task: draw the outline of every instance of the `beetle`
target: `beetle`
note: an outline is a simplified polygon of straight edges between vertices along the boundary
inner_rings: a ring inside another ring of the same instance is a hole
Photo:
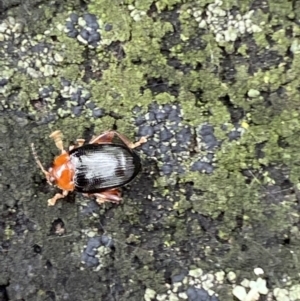
[[[34,147],[33,143],[31,144],[33,155],[37,164],[42,171],[50,185],[54,185],[61,189],[62,193],[58,193],[48,201],[48,206],[53,206],[58,200],[67,196],[69,192],[74,191],[80,192],[89,197],[96,197],[97,204],[102,204],[106,202],[118,203],[122,200],[120,188],[133,180],[141,170],[142,166],[140,156],[133,150],[147,141],[147,137],[141,137],[139,141],[133,143],[125,136],[113,130],[109,130],[94,138],[86,145],[84,139],[77,139],[75,145],[71,145],[68,151],[64,150],[61,130],[56,130],[49,137],[53,139],[56,146],[61,152],[54,160],[52,166],[46,171],[39,159]]]

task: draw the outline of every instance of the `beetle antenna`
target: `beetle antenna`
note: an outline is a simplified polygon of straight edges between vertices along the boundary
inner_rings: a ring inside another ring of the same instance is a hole
[[[49,174],[50,173],[46,171],[43,166],[39,159],[36,151],[34,145],[34,143],[32,143],[31,146],[33,155],[35,160],[37,164],[40,168],[47,178],[48,178]]]

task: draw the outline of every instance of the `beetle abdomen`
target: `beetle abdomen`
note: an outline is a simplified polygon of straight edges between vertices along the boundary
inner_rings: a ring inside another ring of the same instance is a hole
[[[139,156],[133,151],[122,145],[116,144],[88,144],[70,151],[70,159],[75,169],[74,182],[76,191],[87,193],[92,193],[107,189],[123,186],[129,182],[138,174],[141,169],[141,162]]]

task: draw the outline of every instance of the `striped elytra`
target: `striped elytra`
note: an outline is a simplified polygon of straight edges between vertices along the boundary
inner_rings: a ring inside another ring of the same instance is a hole
[[[128,183],[135,178],[141,169],[141,162],[140,158],[135,151],[121,144],[87,144],[71,150],[69,154],[71,163],[74,167],[75,173],[74,178],[75,190],[84,193],[93,193],[113,188],[120,187]]]

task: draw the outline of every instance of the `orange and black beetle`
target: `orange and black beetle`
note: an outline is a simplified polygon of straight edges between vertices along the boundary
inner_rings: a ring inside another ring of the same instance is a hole
[[[31,145],[35,160],[41,169],[50,185],[55,185],[62,190],[62,193],[58,193],[52,198],[48,200],[48,205],[51,206],[55,205],[56,201],[67,196],[70,191],[77,191],[82,193],[87,196],[94,196],[99,204],[106,202],[106,201],[118,203],[121,199],[121,193],[119,188],[134,179],[141,169],[141,161],[134,149],[147,141],[147,137],[142,137],[138,142],[132,143],[124,136],[115,131],[108,131],[94,138],[88,144],[84,144],[84,139],[77,139],[77,146],[69,146],[69,152],[63,149],[62,134],[59,130],[52,133],[49,137],[53,138],[57,148],[61,150],[61,154],[55,158],[52,166],[46,171],[38,158],[33,145]],[[114,138],[118,138],[118,142],[113,142]]]

